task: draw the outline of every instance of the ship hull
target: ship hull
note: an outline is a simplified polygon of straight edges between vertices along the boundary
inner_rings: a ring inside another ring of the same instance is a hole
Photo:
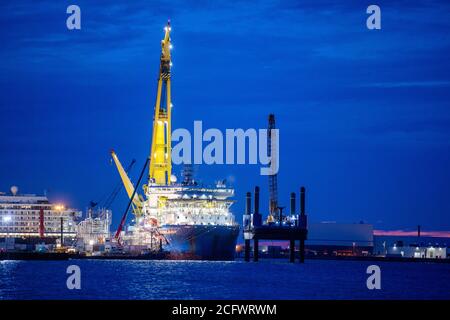
[[[234,260],[236,243],[239,232],[239,226],[223,226],[201,225],[167,225],[161,227],[160,232],[164,235],[168,242],[166,248],[175,257],[179,257],[187,259],[206,260],[216,260],[225,261]]]

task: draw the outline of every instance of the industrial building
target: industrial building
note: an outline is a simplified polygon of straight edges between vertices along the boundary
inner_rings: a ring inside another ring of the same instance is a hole
[[[308,239],[306,242],[306,248],[309,254],[318,255],[332,255],[337,256],[360,255],[366,256],[372,254],[374,245],[373,232],[373,227],[371,224],[361,223],[349,223],[345,224],[339,223],[323,222],[325,223],[318,223],[310,224],[308,231]]]
[[[397,236],[377,235],[374,236],[374,255],[390,257],[419,258],[440,259],[450,258],[450,238],[441,237],[420,236],[419,232],[417,236],[409,236],[395,235]]]

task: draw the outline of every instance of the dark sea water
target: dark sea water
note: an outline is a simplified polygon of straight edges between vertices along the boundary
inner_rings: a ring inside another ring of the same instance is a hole
[[[0,299],[450,299],[450,264],[335,261],[310,260],[303,264],[291,264],[284,260],[262,260],[257,263],[246,263],[242,261],[227,262],[175,261],[125,261],[72,260],[68,261],[0,261]],[[368,290],[366,286],[366,267],[374,263],[381,268],[381,290]],[[69,265],[78,265],[81,270],[81,290],[69,290],[66,286],[67,277],[66,270]]]

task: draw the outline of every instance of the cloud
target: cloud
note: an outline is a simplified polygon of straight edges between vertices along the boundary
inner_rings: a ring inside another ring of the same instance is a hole
[[[392,119],[396,121],[394,121],[371,126],[363,130],[368,133],[385,134],[400,133],[404,133],[408,134],[413,133],[426,133],[450,135],[450,118],[429,118],[427,119]]]
[[[417,52],[426,56],[435,50],[449,45],[449,38],[444,36],[449,24],[439,12],[447,6],[441,2],[433,6],[413,5],[404,1],[395,1],[382,10],[386,21],[385,26],[381,33],[370,33],[365,27],[365,7],[349,2],[338,4],[334,1],[260,1],[254,4],[243,1],[171,1],[170,5],[163,1],[101,2],[80,0],[78,4],[82,11],[82,31],[69,33],[65,28],[65,4],[49,1],[37,3],[33,1],[20,0],[3,4],[0,13],[0,26],[2,30],[2,52],[4,68],[20,58],[23,65],[49,62],[50,69],[52,60],[92,66],[108,66],[112,63],[124,62],[124,57],[144,56],[150,51],[151,41],[159,33],[166,19],[171,17],[176,27],[175,34],[189,40],[191,45],[203,52],[208,53],[219,48],[222,52],[250,59],[256,55],[264,59],[262,64],[266,69],[277,68],[287,60],[293,68],[327,59],[340,61],[371,60],[382,61],[395,60],[404,55]],[[431,28],[440,41],[436,41],[431,37],[423,37],[423,28]],[[274,58],[276,51],[282,62]],[[267,44],[264,50],[260,50],[262,43]]]
[[[399,81],[397,82],[387,82],[369,83],[360,85],[360,87],[386,88],[407,88],[420,87],[424,88],[431,87],[446,87],[450,86],[450,81]]]
[[[374,232],[373,232],[375,236],[417,236],[417,231],[397,230],[374,230]],[[450,238],[450,231],[421,231],[421,236],[429,237]]]

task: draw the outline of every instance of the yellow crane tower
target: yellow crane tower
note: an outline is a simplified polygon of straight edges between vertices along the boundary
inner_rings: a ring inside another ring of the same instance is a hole
[[[150,157],[149,176],[149,184],[164,185],[169,185],[171,178],[171,106],[171,56],[170,52],[172,47],[171,43],[170,34],[171,31],[170,20],[165,27],[165,36],[161,43],[162,51],[160,61],[160,66],[156,100],[153,124],[153,131]]]
[[[158,82],[157,97],[155,107],[151,152],[149,157],[150,161],[149,172],[149,184],[166,185],[170,184],[171,172],[171,90],[170,79],[171,59],[170,52],[171,48],[170,37],[170,33],[171,29],[169,20],[165,28],[165,36],[161,43],[162,49]],[[133,207],[135,214],[139,215],[143,206],[143,200],[141,196],[137,194],[133,197],[135,192],[135,188],[120,162],[115,152],[111,151],[112,160],[113,159],[129,197],[132,201]]]
[[[153,133],[152,138],[151,151],[138,180],[137,185],[139,185],[145,169],[149,161],[149,185],[169,185],[171,181],[171,82],[170,84],[171,56],[170,51],[172,47],[170,40],[170,30],[171,32],[170,20],[165,27],[165,36],[161,43],[162,51],[160,59],[160,66],[153,124]],[[139,217],[143,214],[142,211],[144,200],[136,191],[134,186],[120,162],[115,152],[111,150],[111,155],[130,199],[129,206],[132,205],[134,214]],[[129,207],[123,216],[118,229],[114,238],[119,239],[120,234],[124,225],[127,215]],[[146,190],[146,186],[144,186],[144,192]]]

